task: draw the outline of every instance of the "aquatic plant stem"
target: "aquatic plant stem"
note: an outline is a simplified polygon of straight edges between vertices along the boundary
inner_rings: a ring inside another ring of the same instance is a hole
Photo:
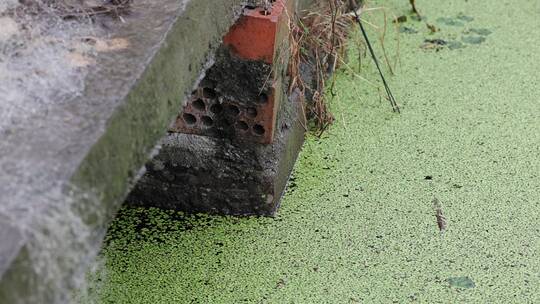
[[[387,96],[391,104],[392,108],[394,112],[400,113],[400,109],[391,91],[383,74],[378,61],[376,57],[373,49],[362,23],[357,11],[356,3],[354,3],[354,0],[350,0],[350,5],[353,12],[356,23],[359,25],[361,31],[372,58],[376,66],[384,85]]]

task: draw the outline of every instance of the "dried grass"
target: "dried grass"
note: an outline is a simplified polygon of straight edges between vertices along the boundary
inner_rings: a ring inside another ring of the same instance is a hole
[[[351,32],[354,28],[355,16],[351,11],[349,1],[333,0],[319,0],[316,8],[301,17],[297,15],[291,20],[291,37],[290,41],[291,57],[289,63],[290,91],[299,90],[302,96],[306,96],[306,116],[313,121],[313,131],[320,136],[334,122],[334,117],[328,107],[327,96],[335,97],[336,93],[334,87],[335,81],[335,70],[340,67],[344,67],[364,83],[378,89],[378,85],[359,75],[361,63],[366,55],[368,50],[364,40],[352,39],[358,49],[359,63],[358,71],[356,71],[346,63],[346,51]],[[364,12],[382,11],[384,20],[382,29],[363,20],[368,25],[374,28],[378,34],[378,41],[382,49],[384,61],[389,71],[393,75],[399,60],[399,36],[397,26],[395,29],[398,47],[393,63],[385,48],[386,34],[388,30],[388,13],[384,7],[375,7],[373,8],[364,8]],[[306,65],[311,67],[315,80],[311,83],[306,83],[303,69]],[[333,75],[330,81],[328,75]],[[329,95],[324,93],[328,90]]]
[[[337,0],[321,0],[314,11],[309,12],[302,17],[296,16],[291,23],[291,60],[289,61],[290,87],[291,92],[296,89],[300,90],[302,96],[310,96],[310,100],[306,103],[307,117],[313,119],[316,132],[320,135],[333,123],[334,117],[328,108],[324,92],[328,75],[333,74],[343,61],[353,19],[347,14],[344,2]],[[305,82],[302,73],[302,65],[310,65],[314,78],[311,84]],[[334,96],[334,84],[333,80],[329,90]]]

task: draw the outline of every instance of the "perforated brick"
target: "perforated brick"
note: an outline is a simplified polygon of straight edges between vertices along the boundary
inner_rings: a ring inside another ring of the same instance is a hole
[[[210,69],[198,89],[190,96],[169,131],[209,136],[233,138],[267,144],[273,142],[277,111],[283,95],[275,92],[281,92],[286,63],[288,59],[284,50],[284,43],[288,37],[288,17],[291,11],[284,0],[278,0],[273,3],[271,11],[266,11],[262,8],[246,8],[243,14],[223,39],[223,45],[218,52],[216,62]]]

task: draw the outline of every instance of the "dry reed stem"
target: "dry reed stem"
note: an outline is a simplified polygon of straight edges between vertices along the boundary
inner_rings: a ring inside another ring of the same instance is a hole
[[[361,70],[362,55],[366,56],[367,46],[357,36],[356,43],[358,45],[359,67],[357,74],[345,61],[348,40],[354,19],[354,14],[346,11],[342,1],[338,0],[319,0],[318,10],[309,12],[302,17],[295,15],[291,16],[288,11],[290,37],[288,45],[290,57],[288,68],[289,76],[289,95],[297,88],[303,97],[308,93],[313,96],[311,101],[305,103],[305,110],[303,114],[306,118],[310,118],[314,122],[315,132],[320,136],[335,119],[328,108],[324,93],[327,88],[332,97],[336,96],[335,87],[336,76],[333,72],[342,65],[357,78],[371,86],[377,88],[377,85],[358,74]],[[382,48],[385,62],[393,75],[399,60],[399,29],[395,27],[398,45],[393,64],[385,48],[386,34],[388,30],[388,14],[385,7],[363,8],[364,12],[374,13],[378,11],[382,11],[385,25],[381,28],[363,19],[361,20],[377,31],[379,38],[379,42]],[[311,64],[314,69],[314,80],[312,84],[304,83],[301,73],[302,64]],[[328,74],[332,74],[330,86],[326,87]]]

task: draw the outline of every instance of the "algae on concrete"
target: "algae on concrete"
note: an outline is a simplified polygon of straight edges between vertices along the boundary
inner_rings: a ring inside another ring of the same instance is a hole
[[[374,89],[361,82],[347,70],[338,73],[333,104],[337,121],[322,138],[311,137],[307,140],[277,218],[185,217],[175,212],[126,208],[112,226],[104,250],[106,280],[96,294],[103,303],[397,303],[413,301],[433,303],[509,302],[532,303],[540,301],[540,207],[539,203],[540,81],[540,23],[537,18],[540,8],[538,2],[521,0],[510,3],[473,1],[419,1],[418,6],[428,22],[435,22],[441,31],[431,35],[424,22],[410,21],[403,25],[412,30],[401,35],[400,67],[390,84],[402,107],[402,115],[395,115]],[[462,48],[420,49],[425,39],[462,40],[474,27],[491,31],[480,44],[464,43]],[[445,234],[439,232],[432,204],[434,197],[439,200],[447,222]],[[385,1],[397,15],[408,14],[408,1]],[[364,59],[364,78],[377,79],[373,66]],[[462,25],[446,25],[447,18],[458,19]],[[381,23],[381,15],[373,13],[370,20]],[[396,51],[395,43],[388,42],[388,52]],[[358,66],[352,53],[350,67]]]

